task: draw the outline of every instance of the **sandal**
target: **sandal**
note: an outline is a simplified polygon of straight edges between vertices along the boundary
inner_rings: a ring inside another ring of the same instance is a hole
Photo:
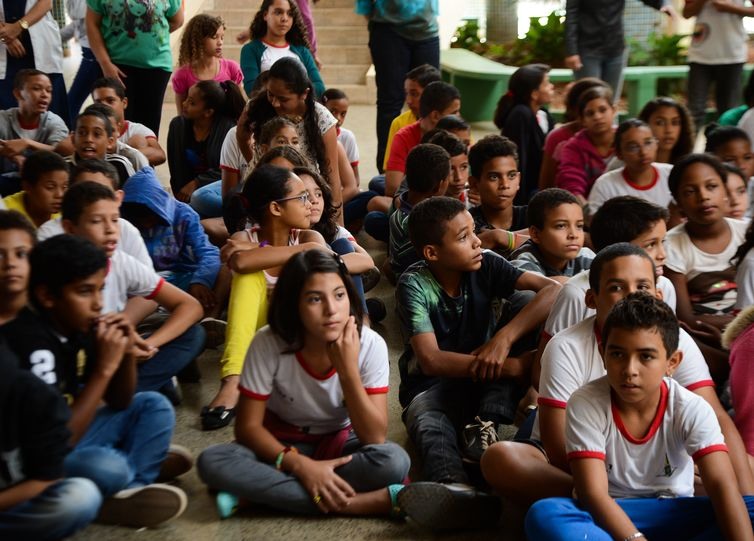
[[[214,430],[222,428],[228,425],[235,416],[235,408],[228,409],[223,406],[219,406],[212,408],[206,406],[201,409],[200,415],[202,428],[204,430]]]

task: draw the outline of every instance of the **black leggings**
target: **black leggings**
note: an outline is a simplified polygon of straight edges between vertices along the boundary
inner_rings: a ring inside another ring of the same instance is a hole
[[[164,97],[167,86],[171,76],[171,72],[156,68],[141,68],[120,64],[116,66],[127,76],[123,81],[126,86],[126,93],[128,100],[128,106],[125,112],[126,119],[143,124],[152,129],[159,137],[159,131]]]

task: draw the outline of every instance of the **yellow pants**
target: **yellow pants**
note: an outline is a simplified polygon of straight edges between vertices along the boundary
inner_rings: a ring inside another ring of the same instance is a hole
[[[268,307],[266,282],[263,271],[247,274],[233,274],[231,286],[228,310],[228,323],[225,348],[221,361],[221,377],[241,374],[247,351],[256,331],[267,323],[267,311]]]

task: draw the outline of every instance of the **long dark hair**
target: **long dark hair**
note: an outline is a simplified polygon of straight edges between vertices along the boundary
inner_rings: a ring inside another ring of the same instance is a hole
[[[194,85],[201,93],[206,109],[214,109],[214,113],[216,117],[224,116],[237,121],[243,110],[246,104],[244,97],[238,85],[231,81],[218,82],[213,80],[203,80],[198,82]]]
[[[296,351],[303,347],[304,329],[300,314],[299,304],[302,291],[308,278],[317,273],[335,273],[342,279],[350,302],[350,315],[354,316],[359,334],[361,334],[363,319],[362,303],[354,286],[346,266],[339,256],[320,250],[308,250],[294,254],[283,267],[271,298],[268,313],[268,323],[273,332],[291,347],[284,352]]]
[[[275,62],[269,70],[269,79],[277,79],[283,82],[288,90],[298,95],[308,93],[305,100],[306,112],[303,119],[306,143],[312,155],[310,160],[316,163],[321,174],[326,177],[329,163],[321,133],[317,123],[315,95],[314,89],[305,69],[299,60],[287,57]],[[260,92],[251,99],[248,106],[248,115],[255,141],[260,139],[262,126],[269,120],[278,115],[269,101],[266,92]]]
[[[675,108],[681,119],[681,132],[679,138],[671,152],[671,162],[674,164],[683,157],[693,152],[696,134],[693,120],[688,110],[684,105],[673,99],[668,97],[658,97],[646,103],[639,114],[639,118],[650,125],[650,117],[659,109],[666,107]]]
[[[230,235],[238,231],[243,230],[249,218],[255,223],[261,223],[271,202],[277,201],[287,196],[287,185],[293,174],[290,170],[268,164],[264,164],[254,169],[247,178],[241,192],[232,195],[224,206],[223,213],[224,221]]]
[[[293,45],[304,46],[311,50],[311,46],[308,37],[307,31],[296,0],[288,0],[292,14],[293,22],[291,28],[285,36],[287,42]],[[274,0],[264,0],[251,23],[249,28],[251,39],[263,39],[267,33],[267,24],[264,19],[264,16],[272,4]]]
[[[338,208],[333,205],[331,188],[318,173],[309,167],[294,167],[293,172],[298,176],[307,175],[311,177],[317,185],[322,194],[323,202],[323,208],[321,217],[319,221],[310,228],[320,233],[328,244],[332,243],[339,231],[339,226],[337,222]]]
[[[754,248],[754,221],[752,221],[747,230],[745,236],[744,241],[739,247],[734,256],[731,260],[731,264],[736,265],[736,266],[740,264],[751,249]]]
[[[550,66],[543,64],[530,64],[522,67],[515,71],[509,80],[508,91],[499,99],[494,116],[494,123],[499,129],[503,129],[508,116],[513,108],[517,105],[522,104],[530,107],[532,93],[542,84],[546,75],[550,70]]]

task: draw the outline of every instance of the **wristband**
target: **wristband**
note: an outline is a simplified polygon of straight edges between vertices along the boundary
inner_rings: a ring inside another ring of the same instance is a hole
[[[623,541],[633,541],[637,539],[645,538],[644,534],[642,532],[638,531],[624,538]]]
[[[515,247],[515,235],[513,232],[509,231],[507,232],[508,236],[508,251],[512,251]]]
[[[282,463],[285,456],[288,452],[298,453],[297,448],[290,446],[286,446],[277,456],[275,462],[275,467],[278,471],[282,469]]]

